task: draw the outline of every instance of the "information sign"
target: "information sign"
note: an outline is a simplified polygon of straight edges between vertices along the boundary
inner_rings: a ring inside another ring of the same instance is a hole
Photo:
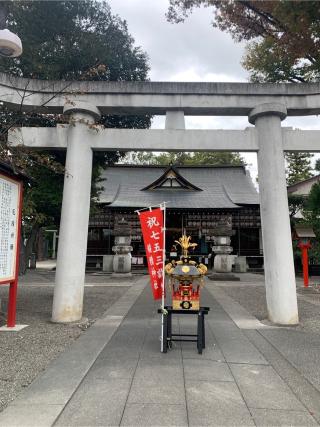
[[[0,173],[0,285],[9,284],[8,312],[7,319],[7,325],[8,329],[15,327],[16,317],[16,304],[18,277],[19,255],[19,248],[21,224],[22,196],[22,182],[14,177],[8,175],[4,173]]]
[[[18,238],[20,222],[19,220],[21,192],[21,182],[12,179],[0,173],[0,283],[8,283],[15,280],[16,275],[18,246]]]

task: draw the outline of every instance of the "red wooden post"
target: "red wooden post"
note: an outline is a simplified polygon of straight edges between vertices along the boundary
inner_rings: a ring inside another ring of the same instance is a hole
[[[17,287],[17,280],[13,281],[15,282],[10,283],[9,293],[8,306],[7,323],[7,327],[14,327],[16,323],[16,307]]]
[[[300,241],[298,245],[302,252],[302,263],[303,271],[304,287],[308,287],[309,283],[308,263],[308,249],[312,248],[310,242],[305,242],[307,243],[301,242]]]
[[[308,264],[308,249],[305,245],[302,249],[302,258],[303,270],[304,286],[307,287],[308,287],[309,283]]]

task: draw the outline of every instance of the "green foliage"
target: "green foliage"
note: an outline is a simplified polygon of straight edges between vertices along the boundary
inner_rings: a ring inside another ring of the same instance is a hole
[[[29,222],[33,223],[35,222],[40,225],[44,225],[49,223],[57,225],[59,224],[62,199],[62,194],[61,189],[63,185],[63,181],[64,177],[63,173],[57,173],[50,168],[40,165],[38,165],[32,169],[33,181],[31,182],[31,186],[26,186],[24,193],[24,222],[27,227]]]
[[[285,155],[287,163],[286,173],[287,175],[287,184],[290,185],[300,182],[311,177],[312,175],[312,170],[310,161],[313,156],[307,153],[296,153],[290,152]],[[308,206],[309,202],[309,198],[303,195],[293,194],[288,193],[288,202],[290,218],[291,222],[293,226],[297,221],[295,217],[298,213],[302,213],[304,218],[303,221],[309,224],[311,219]],[[298,253],[299,251],[298,247],[297,249]]]
[[[288,57],[281,54],[278,47],[274,44],[274,40],[270,37],[266,37],[263,41],[256,42],[256,41],[250,43],[246,48],[246,54],[241,64],[250,72],[250,78],[252,82],[266,82],[271,83],[284,82],[307,81],[312,79],[307,70],[306,67],[294,67]]]
[[[131,160],[138,164],[159,165],[166,165],[173,164],[178,166],[185,165],[244,165],[245,163],[243,158],[238,153],[222,152],[194,152],[162,153],[158,155],[148,152],[142,152],[138,153],[133,153]]]
[[[214,18],[213,25],[229,33],[237,41],[250,41],[243,63],[244,67],[250,72],[252,80],[262,82],[299,82],[318,81],[320,76],[320,1],[258,0],[247,1],[237,0],[170,0],[170,5],[167,17],[171,22],[182,22],[194,8],[199,6],[212,7]]]
[[[320,158],[318,158],[315,162],[314,170],[318,172],[320,172]]]
[[[148,71],[147,55],[139,48],[134,46],[134,41],[128,32],[126,21],[112,15],[109,5],[104,1],[83,0],[79,1],[41,1],[19,0],[17,1],[3,1],[2,4],[6,4],[8,9],[8,26],[10,30],[18,34],[22,41],[24,51],[22,56],[13,60],[3,58],[0,70],[25,77],[44,79],[57,79],[74,80],[83,78],[88,80],[88,71],[92,70],[90,80],[146,80]]]
[[[311,251],[309,253],[310,257],[313,257],[319,259],[320,255],[320,183],[315,183],[312,187],[309,194],[303,209],[303,218],[304,216],[303,222],[307,224],[312,227],[316,237],[314,240]]]
[[[191,158],[192,160],[192,154],[187,152],[178,152],[176,153],[171,152],[167,153],[162,153],[154,158],[155,164],[162,165],[166,165],[173,164],[178,166],[190,164]]]
[[[312,213],[313,218],[319,218],[320,220],[320,183],[315,183],[312,187],[309,194],[307,202],[306,207],[307,210]]]
[[[286,174],[287,172],[287,185],[291,185],[309,178],[313,175],[312,170],[311,164],[311,160],[314,155],[307,153],[286,152],[285,156],[287,163]]]
[[[279,1],[269,5],[268,10],[271,15],[274,22],[273,27],[268,27],[264,32],[261,39],[250,44],[247,50],[244,66],[251,74],[253,80],[263,82],[304,82],[317,81],[320,76],[320,70],[319,41],[320,29],[319,25],[320,11],[319,2],[315,1]],[[260,5],[260,10],[264,8],[264,5]]]
[[[244,165],[245,161],[244,160],[239,153],[223,152],[195,152],[189,164],[208,165]]]

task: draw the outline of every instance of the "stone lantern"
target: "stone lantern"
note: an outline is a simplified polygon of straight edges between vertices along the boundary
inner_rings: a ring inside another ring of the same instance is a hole
[[[230,246],[231,240],[231,236],[235,233],[232,229],[232,218],[226,218],[221,221],[218,227],[214,231],[214,245],[212,248],[212,252],[215,254],[213,270],[213,274],[210,275],[209,278],[215,280],[222,280],[226,281],[231,280],[241,280],[231,273],[232,269],[232,265],[234,261],[234,256],[230,254],[234,251],[232,246]]]
[[[112,250],[115,254],[113,260],[113,274],[118,276],[123,275],[127,276],[131,276],[131,253],[132,249],[131,242],[131,228],[127,221],[123,218],[116,222],[114,230],[115,240],[115,244],[112,248]]]
[[[233,257],[229,255],[232,253],[233,249],[230,245],[232,239],[228,236],[214,236],[214,245],[211,250],[215,253],[214,264],[214,271],[218,273],[231,273],[232,267]]]

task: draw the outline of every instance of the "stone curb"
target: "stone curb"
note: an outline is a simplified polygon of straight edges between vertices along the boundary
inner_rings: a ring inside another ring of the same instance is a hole
[[[254,330],[261,329],[279,329],[279,326],[272,325],[268,325],[261,322],[236,301],[225,293],[221,288],[210,284],[205,287],[208,291],[222,307],[224,310],[238,327],[240,329]]]

